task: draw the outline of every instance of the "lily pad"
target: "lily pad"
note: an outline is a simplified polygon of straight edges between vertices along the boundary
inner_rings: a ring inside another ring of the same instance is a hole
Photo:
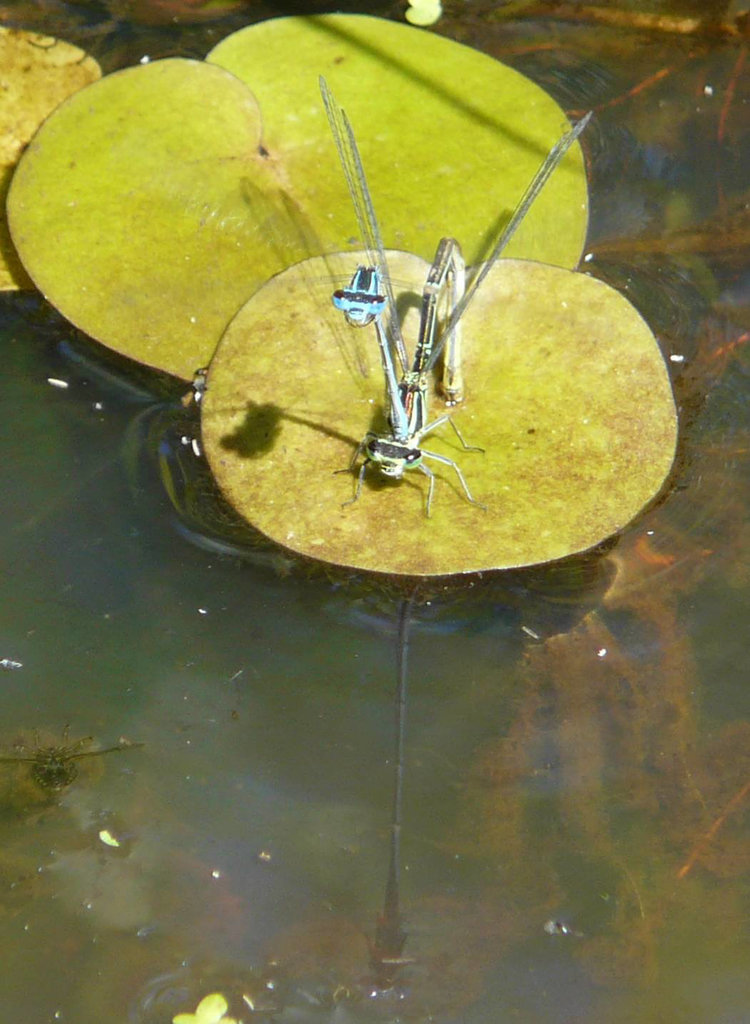
[[[21,264],[10,240],[5,213],[5,201],[13,169],[21,153],[45,118],[66,98],[100,77],[102,72],[95,60],[73,45],[45,35],[0,27],[0,87],[4,100],[0,107],[0,289],[32,288],[33,284]]]
[[[264,243],[263,224],[250,214],[242,179],[260,175],[263,159],[258,152],[260,115],[254,99],[245,86],[222,68],[192,60],[170,59],[112,74],[72,97],[42,126],[19,164],[8,200],[9,221],[16,248],[39,289],[66,317],[89,334],[130,357],[187,379],[210,358],[227,321],[270,271],[284,265]]]
[[[210,360],[222,331],[244,301],[274,273],[308,255],[337,250],[356,235],[356,226],[318,90],[318,74],[325,72],[356,123],[377,205],[382,205],[386,238],[430,257],[441,235],[455,233],[471,259],[493,239],[545,154],[567,124],[560,107],[524,77],[475,51],[402,25],[357,15],[271,20],[231,36],[212,53],[213,63],[174,59],[117,72],[70,99],[46,121],[21,160],[9,193],[8,210],[13,240],[26,269],[45,296],[77,326],[123,355],[187,379]],[[573,147],[513,240],[513,251],[571,266],[579,257],[586,227],[586,190],[580,150]],[[262,94],[263,130],[255,97],[232,71]],[[445,86],[447,70],[458,85]],[[377,96],[376,118],[369,98]]]
[[[233,72],[251,87],[263,113],[263,143],[273,160],[283,162],[285,183],[323,251],[337,251],[350,239],[356,249],[362,244],[318,92],[317,79],[322,74],[352,122],[386,245],[432,259],[440,237],[452,235],[461,241],[468,264],[482,260],[551,147],[569,125],[564,113],[548,93],[517,71],[469,47],[407,25],[363,15],[329,15],[272,19],[236,32],[217,45],[205,58]],[[587,225],[587,189],[581,149],[577,145],[544,189],[506,253],[573,268],[580,261]]]
[[[529,261],[501,260],[494,266],[464,318],[466,400],[454,415],[467,444],[483,446],[484,453],[464,451],[448,423],[427,436],[422,447],[458,462],[475,498],[488,507],[469,504],[451,467],[427,460],[437,477],[431,517],[424,515],[428,481],[419,471],[408,471],[400,482],[386,480],[370,466],[358,501],[341,507],[354,494],[356,475],[345,471],[367,429],[386,431],[382,377],[373,328],[349,328],[331,304],[322,280],[327,270],[352,271],[353,256],[342,255],[303,262],[272,279],[245,305],[226,330],[210,368],[208,390],[202,404],[203,441],[209,464],[225,496],[250,524],[289,550],[336,565],[409,576],[434,576],[522,566],[554,560],[589,549],[625,526],[660,490],[673,462],[677,433],[677,417],[667,370],[654,336],[635,309],[617,291],[587,275]],[[414,294],[398,300],[411,306],[403,330],[413,346],[426,263],[414,256],[392,251],[390,261],[393,277],[413,281]],[[446,411],[439,398],[432,396],[432,418]]]

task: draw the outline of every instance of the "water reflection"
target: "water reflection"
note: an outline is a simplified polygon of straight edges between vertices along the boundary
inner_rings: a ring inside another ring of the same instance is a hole
[[[677,488],[612,547],[574,564],[478,582],[464,595],[432,588],[411,605],[409,730],[404,759],[393,754],[393,652],[406,649],[397,595],[357,583],[281,574],[292,565],[215,527],[216,501],[192,449],[190,415],[176,396],[160,403],[102,378],[50,338],[20,347],[17,322],[4,336],[7,408],[38,432],[3,441],[18,489],[9,502],[4,544],[5,655],[19,667],[3,673],[3,719],[7,737],[37,721],[54,747],[66,720],[97,737],[124,731],[147,745],[23,812],[3,807],[0,916],[7,974],[25,982],[0,998],[6,1016],[98,1020],[115,1008],[137,1022],[164,1022],[213,991],[225,992],[238,1019],[337,1021],[555,1019],[561,1005],[578,1020],[626,1020],[658,1001],[673,1006],[686,992],[685,956],[722,1006],[745,1006],[743,873],[747,870],[748,725],[741,677],[748,595],[745,371],[727,337],[707,320],[680,395],[692,411]],[[407,768],[399,858],[388,810],[394,763]],[[71,382],[64,394],[44,384],[49,375]]]

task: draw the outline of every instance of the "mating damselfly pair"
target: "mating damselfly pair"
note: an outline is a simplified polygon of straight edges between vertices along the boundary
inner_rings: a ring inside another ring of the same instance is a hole
[[[485,509],[473,496],[458,464],[448,457],[421,448],[422,439],[443,424],[450,423],[465,450],[483,451],[467,444],[449,412],[428,423],[428,387],[430,373],[443,355],[442,391],[448,405],[454,405],[463,399],[463,382],[461,368],[461,319],[483,281],[510,241],[552,173],[588,123],[592,113],[587,114],[559,139],[539,168],[488,257],[466,289],[464,261],[459,243],[453,238],[441,238],[423,289],[419,332],[413,360],[409,364],[382,238],[354,133],[344,110],[337,102],[323,76],[319,87],[349,189],[368,262],[357,267],[348,287],[334,292],[333,301],[353,327],[374,325],[385,379],[388,408],[388,432],[369,432],[357,447],[352,464],[364,453],[354,496],[348,504],[359,498],[368,465],[373,464],[387,477],[399,480],[407,469],[419,469],[429,480],[425,511],[430,515],[435,483],[434,473],[423,463],[426,457],[453,468],[468,501]]]

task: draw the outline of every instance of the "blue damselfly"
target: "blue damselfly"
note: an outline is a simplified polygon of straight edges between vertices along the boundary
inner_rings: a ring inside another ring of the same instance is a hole
[[[483,451],[466,443],[449,412],[428,423],[428,376],[445,350],[442,388],[447,404],[452,405],[463,400],[463,383],[461,369],[461,320],[474,295],[505,248],[548,179],[592,117],[589,112],[561,137],[542,163],[485,262],[466,289],[465,266],[459,242],[452,238],[441,238],[423,290],[419,334],[412,364],[408,364],[380,230],[353,130],[344,110],[338,104],[324,78],[320,77],[320,89],[367,254],[368,263],[358,266],[348,287],[333,293],[333,301],[353,326],[374,325],[381,354],[389,408],[389,434],[368,433],[357,448],[352,465],[365,453],[352,503],[359,498],[368,464],[374,464],[387,478],[400,479],[406,469],[419,468],[429,479],[426,514],[430,515],[435,480],[432,471],[422,462],[425,457],[453,467],[468,501],[484,508],[472,495],[459,465],[447,457],[421,448],[421,440],[438,427],[449,421],[465,450]],[[438,336],[440,302],[447,288],[448,312]],[[402,368],[398,380],[394,364],[394,349]]]

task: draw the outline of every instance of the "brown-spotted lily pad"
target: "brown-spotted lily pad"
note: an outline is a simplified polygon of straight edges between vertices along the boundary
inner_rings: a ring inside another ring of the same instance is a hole
[[[57,39],[35,33],[0,27],[0,90],[3,98],[0,104],[0,289],[32,288],[33,284],[24,270],[10,241],[5,214],[5,202],[12,171],[22,151],[45,118],[66,98],[100,77],[101,72],[97,63],[77,47]]]
[[[617,291],[589,276],[529,261],[501,260],[493,268],[464,317],[466,399],[454,416],[468,444],[483,446],[484,453],[464,451],[448,423],[425,438],[422,447],[458,462],[475,498],[487,505],[486,511],[468,502],[451,467],[427,460],[437,479],[431,517],[424,515],[428,481],[418,470],[408,471],[400,482],[386,480],[370,466],[358,502],[341,507],[354,493],[356,476],[345,470],[367,429],[386,430],[382,376],[373,328],[350,328],[331,304],[324,275],[352,270],[352,254],[307,261],[274,277],[246,304],[227,329],[211,366],[202,415],[205,450],[216,479],[228,500],[253,526],[288,549],[330,563],[386,573],[429,576],[522,566],[556,559],[588,549],[625,526],[659,491],[673,462],[677,432],[676,412],[666,367],[652,333],[635,309]],[[415,256],[390,253],[391,273],[421,291],[427,266]],[[405,332],[412,345],[418,317],[415,305],[406,316]],[[446,412],[439,398],[432,397],[431,416]]]

